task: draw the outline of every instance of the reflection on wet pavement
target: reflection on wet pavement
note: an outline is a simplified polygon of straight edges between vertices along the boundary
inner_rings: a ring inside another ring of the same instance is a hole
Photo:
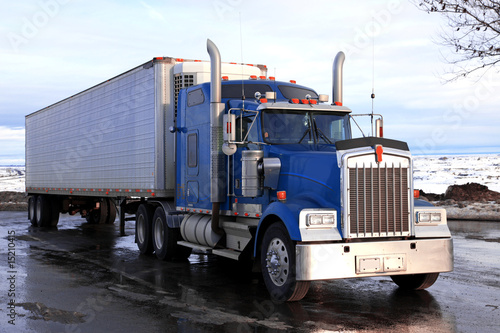
[[[451,222],[450,226],[455,238],[455,271],[442,275],[436,284],[427,291],[413,292],[400,291],[388,278],[372,278],[314,282],[307,297],[299,303],[275,303],[270,301],[259,275],[233,261],[195,251],[186,261],[162,262],[151,256],[140,255],[134,242],[134,222],[126,223],[126,236],[120,237],[118,226],[100,225],[88,225],[78,218],[64,217],[59,228],[46,230],[29,227],[24,215],[20,213],[0,212],[2,235],[6,235],[6,230],[15,229],[18,266],[16,288],[20,291],[16,299],[18,315],[16,327],[28,331],[44,332],[57,331],[121,331],[142,330],[147,326],[150,332],[169,330],[185,332],[253,332],[290,331],[303,332],[348,331],[420,332],[491,331],[498,324],[499,282],[497,249],[500,236],[500,225],[486,222]],[[2,296],[3,305],[7,303],[5,291]],[[2,245],[6,245],[7,237],[2,237]]]

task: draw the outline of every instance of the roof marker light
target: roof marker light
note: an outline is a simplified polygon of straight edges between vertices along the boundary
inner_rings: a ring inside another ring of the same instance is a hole
[[[316,105],[318,101],[316,100],[310,100],[309,103],[312,104]]]
[[[255,75],[251,75],[250,78],[252,80],[256,80],[257,78],[257,76]]]
[[[307,99],[301,99],[301,103],[304,104],[309,104],[309,100]]]
[[[227,81],[229,80],[229,77],[227,76],[222,76],[222,80]]]
[[[293,98],[289,101],[291,101],[291,103],[295,104],[299,104],[299,99],[295,98]]]
[[[337,101],[333,103],[338,106],[342,106],[342,102],[340,102]]]
[[[183,62],[185,61],[181,58],[176,58],[176,61],[179,62]]]
[[[296,84],[296,80],[290,80],[290,83],[295,84]]]
[[[274,76],[270,76],[268,79],[272,81],[275,81],[275,77]]]

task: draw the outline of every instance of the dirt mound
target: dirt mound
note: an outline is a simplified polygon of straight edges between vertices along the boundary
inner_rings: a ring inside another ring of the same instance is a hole
[[[28,198],[26,197],[24,192],[13,192],[7,191],[9,192],[0,192],[0,211],[23,211],[27,210],[28,203],[27,205]]]
[[[468,183],[463,185],[453,185],[449,186],[444,194],[426,193],[420,190],[420,196],[425,198],[430,201],[441,201],[452,200],[458,202],[466,201],[473,202],[484,202],[495,201],[500,204],[500,193],[490,190],[489,190],[487,186],[476,183]]]
[[[489,190],[487,186],[476,183],[468,183],[464,185],[455,185],[449,186],[444,195],[444,200],[451,199],[457,201],[472,201],[479,202],[492,201],[496,201],[500,202],[500,193],[493,191]]]

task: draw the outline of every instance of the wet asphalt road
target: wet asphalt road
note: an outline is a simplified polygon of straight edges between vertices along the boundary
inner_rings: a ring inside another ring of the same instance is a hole
[[[450,222],[455,245],[455,272],[442,274],[432,288],[418,292],[403,292],[388,278],[366,278],[313,283],[307,296],[301,302],[276,304],[269,300],[265,287],[258,277],[235,262],[199,253],[192,254],[188,262],[160,262],[154,257],[140,256],[133,239],[134,222],[126,222],[126,236],[120,238],[118,225],[90,225],[78,217],[62,216],[57,230],[36,229],[29,226],[26,212],[0,212],[1,279],[0,288],[0,332],[272,332],[281,331],[306,332],[500,332],[500,261],[499,257],[500,223],[484,222]]]

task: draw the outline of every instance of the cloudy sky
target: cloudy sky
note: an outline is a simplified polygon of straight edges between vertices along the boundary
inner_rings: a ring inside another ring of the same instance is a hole
[[[420,11],[408,0],[373,1],[365,0],[286,1],[236,0],[181,1],[153,0],[25,0],[21,1],[1,1],[0,13],[0,164],[24,164],[24,116],[76,93],[158,56],[208,60],[206,41],[209,37],[219,48],[223,61],[229,61],[265,64],[277,80],[295,80],[300,84],[312,87],[320,93],[331,94],[332,61],[339,50],[346,52],[344,71],[344,104],[357,113],[371,113],[371,91],[375,88],[374,112],[384,114],[384,136],[408,142],[414,154],[428,154],[500,152],[500,72],[489,70],[484,75],[444,84],[443,73],[450,69],[443,60],[451,52],[435,43],[446,22],[441,16]]]

